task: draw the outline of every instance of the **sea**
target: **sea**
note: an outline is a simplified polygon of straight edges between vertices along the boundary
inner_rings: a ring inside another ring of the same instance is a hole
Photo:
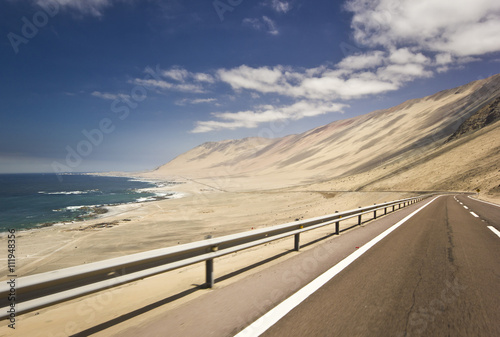
[[[106,206],[153,201],[172,197],[176,193],[155,193],[153,188],[166,186],[169,182],[156,182],[124,177],[115,177],[81,174],[58,175],[54,174],[0,174],[0,232],[5,232],[11,229],[20,230],[44,227],[67,222],[80,221],[98,216],[107,212]]]

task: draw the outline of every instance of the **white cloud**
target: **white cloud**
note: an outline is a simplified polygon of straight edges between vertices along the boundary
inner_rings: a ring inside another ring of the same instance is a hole
[[[266,31],[270,34],[273,35],[277,35],[279,34],[279,30],[278,32],[275,22],[266,16],[263,16],[262,19],[263,21],[266,25],[268,30]]]
[[[243,25],[245,25],[251,27],[256,30],[261,31],[265,31],[270,34],[273,35],[277,35],[280,33],[279,32],[275,23],[275,22],[268,17],[266,16],[261,17],[263,18],[245,18],[243,21]]]
[[[379,47],[392,48],[404,46],[411,47],[418,50],[449,53],[458,56],[470,56],[479,55],[500,50],[500,2],[496,0],[394,0],[377,0],[373,1],[359,0],[350,0],[345,7],[354,13],[351,25],[354,31],[354,37],[358,42],[370,47]]]
[[[408,82],[418,78],[428,78],[433,76],[433,72],[425,69],[424,65],[413,63],[409,63],[407,64],[392,64],[378,70],[377,75],[382,80],[390,81],[397,86],[402,86],[406,82]]]
[[[211,75],[204,73],[194,73],[196,74],[192,74],[192,76],[196,81],[201,82],[214,83],[215,81],[215,79]]]
[[[302,99],[324,100],[329,101],[339,99],[347,100],[373,94],[377,94],[398,89],[399,80],[376,76],[378,72],[364,72],[354,73],[341,69],[335,70],[324,68],[307,69],[300,71],[281,66],[271,67],[252,68],[244,65],[230,70],[222,69],[218,71],[220,80],[229,84],[234,90],[239,91],[243,89],[264,93],[272,93]]]
[[[209,103],[213,103],[217,102],[217,99],[213,98],[209,98],[193,99],[189,99],[185,98],[175,102],[175,104],[183,106],[189,104],[198,104]]]
[[[164,80],[148,79],[142,79],[138,78],[134,80],[133,79],[132,83],[143,86],[147,88],[152,88],[156,89],[169,90],[190,93],[206,93],[206,91],[201,85],[188,83],[172,83]]]
[[[228,70],[224,69],[219,69],[217,73],[220,79],[224,82],[228,83],[232,88],[237,90],[242,89],[247,89],[259,91],[264,93],[267,92],[275,92],[276,88],[283,76],[283,68],[280,66],[272,68],[267,67],[253,68],[243,65],[242,66]]]
[[[188,78],[189,74],[190,73],[186,70],[181,68],[175,68],[175,67],[168,70],[163,71],[162,73],[163,77],[167,77],[174,80],[182,82],[186,80]]]
[[[52,7],[56,4],[61,8],[65,9],[69,9],[85,15],[90,15],[100,17],[103,15],[103,10],[108,7],[112,6],[114,3],[128,1],[126,0],[35,0],[35,3],[45,8]]]
[[[196,73],[190,72],[181,67],[172,67],[172,68],[165,70],[158,69],[155,71],[150,68],[146,68],[145,72],[150,76],[155,78],[137,78],[130,81],[129,82],[134,84],[141,85],[145,87],[160,90],[165,90],[189,93],[206,93],[207,89],[204,87],[215,82],[214,76],[204,73]]]
[[[291,10],[292,7],[290,2],[289,1],[277,0],[272,0],[269,4],[272,9],[279,13],[286,13]]]
[[[353,70],[367,69],[379,66],[384,63],[385,53],[381,51],[371,51],[364,54],[351,55],[345,58],[337,65],[339,68]]]
[[[332,112],[340,112],[348,105],[335,103],[319,101],[300,101],[288,106],[277,107],[270,105],[265,105],[259,106],[252,110],[233,112],[219,112],[211,114],[219,120],[203,121],[198,121],[195,128],[190,132],[195,133],[201,133],[228,129],[233,130],[239,128],[256,128],[259,124],[268,122],[294,120],[299,120],[303,118],[320,115]]]
[[[447,53],[440,53],[442,54],[437,54],[435,57],[435,64],[438,65],[447,65],[453,62],[453,58],[451,54]]]
[[[430,63],[430,59],[421,53],[414,53],[407,48],[402,48],[395,50],[391,51],[391,53],[389,57],[389,61],[396,64],[404,64],[413,63],[422,64],[426,64]]]
[[[126,100],[130,98],[130,96],[125,94],[115,94],[96,91],[95,91],[91,93],[92,96],[97,97],[103,99],[110,100],[114,100],[119,99]]]

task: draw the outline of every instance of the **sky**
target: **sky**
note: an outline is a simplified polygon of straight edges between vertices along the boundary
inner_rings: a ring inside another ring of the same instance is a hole
[[[397,105],[409,99],[421,97],[500,73],[500,2],[496,0],[348,0],[344,1],[266,0],[0,0],[0,173],[128,171],[150,170],[205,142],[250,137],[276,138],[299,133],[338,120]]]

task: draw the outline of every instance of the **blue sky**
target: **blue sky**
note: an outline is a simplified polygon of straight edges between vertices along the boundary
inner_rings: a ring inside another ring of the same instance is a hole
[[[500,2],[493,0],[380,0],[316,1],[294,0],[208,0],[201,1],[133,0],[5,0],[0,3],[0,172],[82,172],[115,170],[126,171],[151,169],[204,142],[255,136],[277,137],[300,132],[341,119],[396,105],[408,99],[420,97],[500,73]]]

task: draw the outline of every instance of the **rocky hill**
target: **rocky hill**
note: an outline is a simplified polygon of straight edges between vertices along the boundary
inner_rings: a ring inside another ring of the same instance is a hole
[[[461,124],[459,128],[449,137],[448,141],[460,138],[475,131],[483,128],[488,125],[500,120],[500,97],[496,97],[493,101],[482,108],[474,114]]]

